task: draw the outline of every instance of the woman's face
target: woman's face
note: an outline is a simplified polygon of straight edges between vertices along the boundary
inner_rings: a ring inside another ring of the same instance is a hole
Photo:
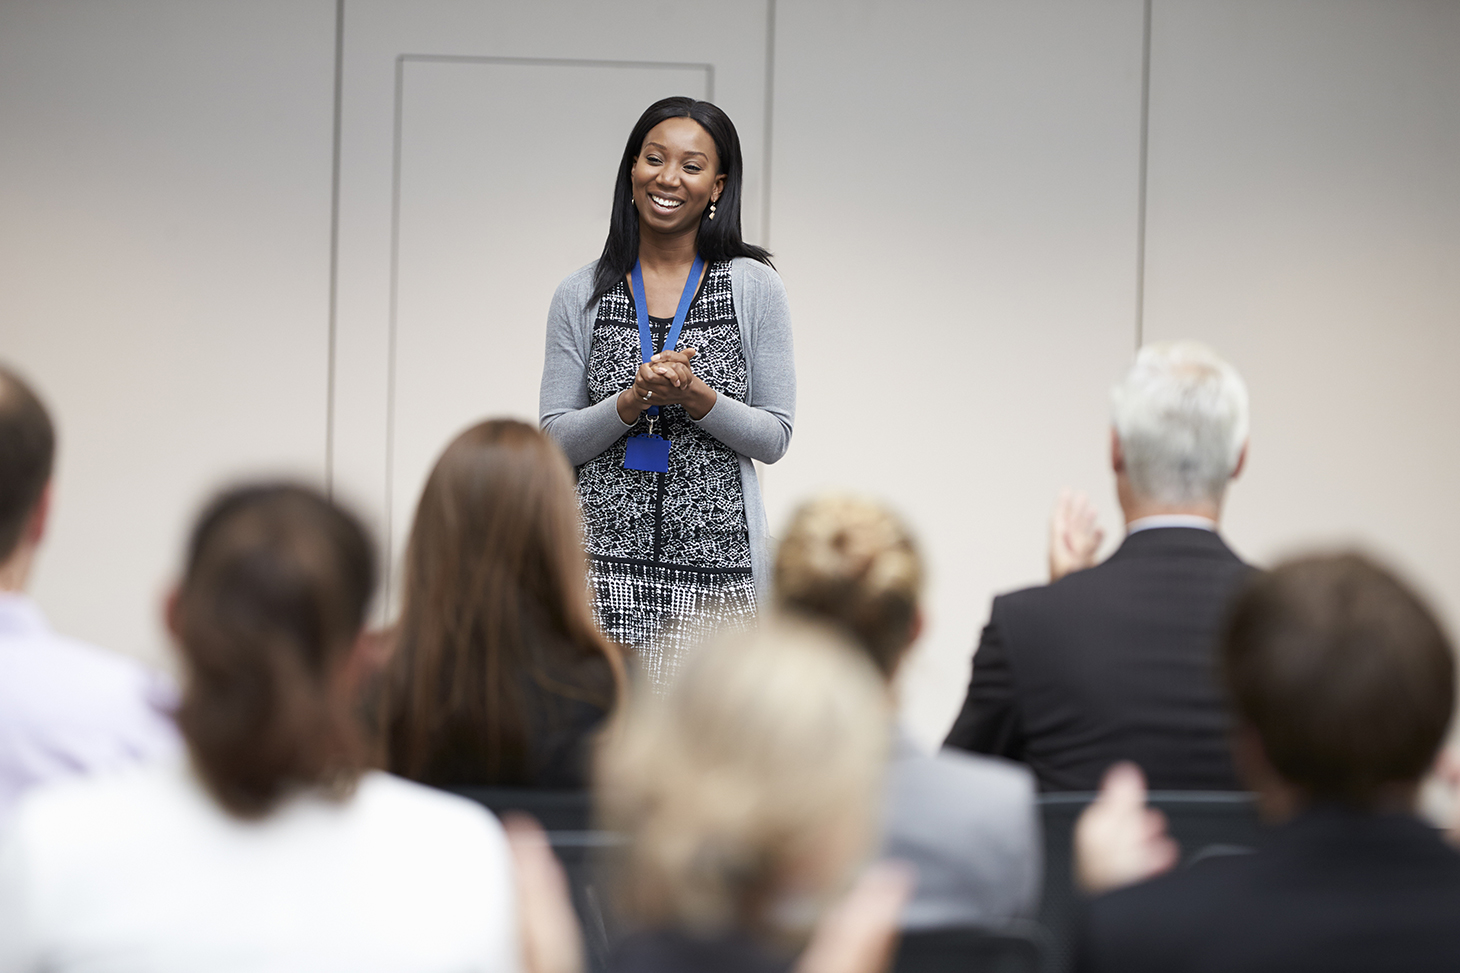
[[[699,123],[688,117],[677,117],[661,122],[647,134],[631,171],[633,198],[642,226],[667,235],[697,229],[706,207],[722,193],[727,176],[718,173],[719,161],[713,139]]]

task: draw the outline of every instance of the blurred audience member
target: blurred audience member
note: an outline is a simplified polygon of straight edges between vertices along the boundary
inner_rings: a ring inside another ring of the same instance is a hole
[[[178,718],[191,758],[35,790],[22,801],[0,848],[0,972],[139,970],[174,973],[229,969],[339,971],[505,971],[519,968],[509,849],[496,819],[467,801],[377,772],[361,772],[368,754],[355,719],[360,632],[374,585],[373,551],[358,521],[311,490],[287,486],[259,486],[231,491],[209,506],[192,534],[183,579],[166,616],[188,673]]]
[[[970,691],[945,745],[1027,762],[1045,791],[1094,790],[1110,764],[1134,760],[1155,788],[1231,790],[1236,784],[1227,734],[1229,719],[1214,677],[1214,645],[1224,606],[1249,569],[1216,533],[1227,485],[1244,466],[1248,428],[1248,393],[1238,373],[1204,345],[1184,342],[1147,345],[1113,395],[1112,465],[1128,536],[1104,563],[1093,565],[1101,537],[1087,500],[1065,494],[1057,507],[1051,533],[1051,584],[996,597],[975,656]]]
[[[1321,971],[1460,970],[1460,856],[1413,813],[1421,781],[1436,761],[1455,703],[1455,666],[1452,647],[1431,612],[1405,585],[1361,556],[1342,555],[1296,560],[1249,581],[1235,602],[1221,649],[1224,677],[1235,709],[1237,762],[1267,817],[1278,823],[1255,853],[1204,859],[1185,870],[1111,893],[1091,903],[1081,968],[1139,973],[1144,970]],[[1077,828],[1081,877],[1094,890],[1125,884],[1171,865],[1174,851],[1139,796],[1139,782],[1114,773],[1105,793]]]
[[[403,610],[384,692],[388,770],[436,786],[477,785],[578,789],[585,786],[590,753],[589,742],[615,704],[623,674],[619,653],[599,632],[590,607],[573,473],[559,449],[539,430],[514,420],[493,420],[469,428],[448,446],[430,475],[418,505],[406,558]]]
[[[929,755],[899,727],[888,770],[883,827],[883,854],[916,865],[918,890],[902,916],[903,928],[1002,923],[1014,918],[1033,918],[1038,902],[1040,867],[1039,827],[1034,806],[1034,779],[1025,766],[949,751]],[[829,622],[844,631],[868,654],[884,678],[892,683],[921,629],[922,561],[910,532],[892,513],[874,503],[850,497],[826,496],[800,508],[780,543],[775,572],[776,596],[782,609]]]
[[[767,622],[756,632],[723,636],[694,655],[660,698],[644,686],[600,753],[597,793],[604,825],[630,837],[619,904],[636,930],[620,944],[609,966],[620,973],[668,973],[681,970],[782,971],[870,851],[888,743],[889,708],[886,689],[867,659],[829,632],[805,625]],[[908,879],[874,872],[849,911],[862,919],[848,923],[848,912],[832,912],[822,938],[806,951],[805,964],[828,972],[857,957],[874,969],[889,947]],[[877,931],[882,948],[845,949],[847,936]]]
[[[26,789],[53,778],[108,769],[173,752],[179,745],[170,713],[176,702],[176,692],[166,680],[127,658],[52,632],[39,607],[24,594],[49,519],[55,440],[52,422],[42,402],[18,375],[0,366],[0,823]]]

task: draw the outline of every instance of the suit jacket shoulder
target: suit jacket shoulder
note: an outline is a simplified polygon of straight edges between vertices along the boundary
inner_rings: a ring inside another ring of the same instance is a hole
[[[1129,758],[1141,764],[1156,789],[1236,789],[1228,748],[1226,708],[1215,677],[1215,644],[1226,603],[1249,569],[1216,533],[1188,528],[1159,528],[1131,534],[1107,561],[1049,584],[996,596],[975,658],[968,697],[948,740],[949,744],[1023,760],[1033,768],[1044,791],[1095,790],[1108,765]]]

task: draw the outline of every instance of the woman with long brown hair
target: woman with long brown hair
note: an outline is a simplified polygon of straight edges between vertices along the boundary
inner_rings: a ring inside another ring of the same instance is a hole
[[[385,682],[383,722],[388,769],[430,784],[580,788],[585,785],[589,739],[616,703],[623,673],[618,651],[601,634],[592,619],[572,469],[558,448],[539,430],[514,420],[491,420],[468,429],[447,447],[430,475],[418,505],[406,556],[403,609]]]
[[[145,970],[164,973],[204,970],[421,971],[510,971],[520,968],[509,849],[500,824],[476,804],[366,768],[368,752],[354,716],[357,685],[365,643],[360,634],[375,583],[372,543],[358,520],[310,488],[266,484],[228,491],[208,508],[192,533],[183,578],[166,612],[187,676],[178,722],[191,758],[34,791],[23,801],[0,846],[0,968],[6,971]]]

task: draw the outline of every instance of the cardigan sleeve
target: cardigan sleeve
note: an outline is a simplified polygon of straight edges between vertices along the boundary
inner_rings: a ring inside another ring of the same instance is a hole
[[[549,312],[539,407],[541,428],[562,448],[572,466],[577,467],[603,452],[632,426],[623,423],[617,412],[615,395],[591,404],[586,381],[589,335],[584,321],[591,322],[592,317],[584,308],[594,265],[589,265],[562,282],[555,292]]]
[[[736,312],[745,317],[742,332],[749,340],[744,350],[750,374],[750,402],[743,402],[718,394],[714,406],[697,422],[701,428],[734,451],[765,463],[774,463],[784,455],[791,439],[795,410],[796,384],[789,307],[783,282],[773,269],[754,261],[736,259],[745,275],[744,300]]]

